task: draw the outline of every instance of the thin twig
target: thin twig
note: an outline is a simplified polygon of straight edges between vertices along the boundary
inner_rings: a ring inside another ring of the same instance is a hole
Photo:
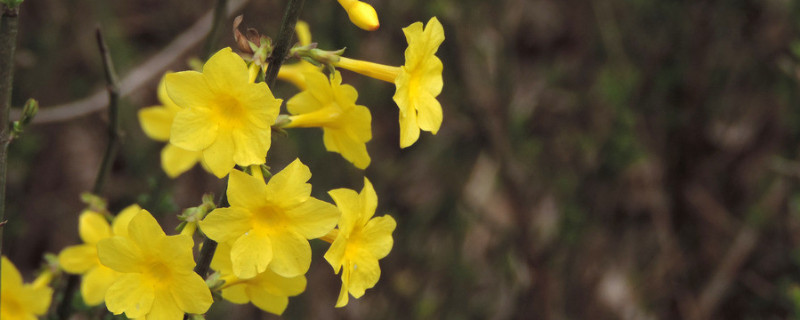
[[[209,10],[204,16],[188,29],[179,35],[161,51],[136,67],[120,81],[120,97],[125,97],[141,89],[163,74],[169,67],[175,64],[193,48],[204,39],[211,27],[213,10]],[[67,121],[91,114],[104,109],[107,105],[106,90],[100,90],[92,95],[79,100],[64,104],[50,107],[40,106],[40,111],[31,123],[41,124]],[[228,16],[242,9],[250,0],[230,0],[228,4]],[[18,118],[21,113],[19,110],[12,110],[12,116]]]
[[[5,221],[6,177],[7,166],[8,148],[10,141],[10,131],[9,127],[10,121],[9,114],[13,84],[14,54],[16,47],[16,41],[18,30],[18,7],[14,8],[9,8],[2,4],[2,17],[0,21],[0,221]],[[2,255],[2,245],[3,231],[4,227],[0,226],[0,255]]]
[[[118,78],[107,46],[102,34],[102,30],[98,27],[96,31],[96,36],[99,49],[102,57],[109,98],[109,109],[108,143],[94,184],[93,193],[99,195],[103,188],[105,182],[105,178],[118,148],[119,130],[118,107],[119,98],[120,94]]]
[[[203,57],[206,61],[217,49],[217,43],[218,43],[221,31],[221,27],[227,16],[225,11],[227,7],[228,0],[217,0],[216,3],[213,14],[213,20],[212,25],[205,42],[203,53]]]
[[[289,51],[295,30],[295,26],[304,3],[304,0],[290,0],[286,11],[284,15],[283,20],[276,43],[271,55],[268,59],[269,63],[265,76],[265,81],[270,88],[274,87],[278,72]]]

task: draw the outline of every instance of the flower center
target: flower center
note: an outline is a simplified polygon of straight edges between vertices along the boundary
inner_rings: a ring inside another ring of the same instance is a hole
[[[283,228],[287,225],[289,221],[281,209],[271,206],[266,206],[253,210],[253,221],[254,229],[261,231],[268,232],[268,233],[272,230]]]
[[[244,118],[245,116],[245,111],[239,100],[234,97],[227,94],[219,94],[216,98],[212,106],[212,116],[221,127],[226,128],[231,128],[238,127]]]
[[[149,278],[153,280],[154,284],[166,284],[170,281],[166,281],[171,278],[171,271],[169,267],[160,261],[155,261],[150,263],[146,266],[145,273]]]

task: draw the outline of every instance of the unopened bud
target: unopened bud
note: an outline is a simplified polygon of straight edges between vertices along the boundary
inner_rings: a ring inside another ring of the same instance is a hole
[[[351,22],[363,30],[374,31],[378,29],[380,25],[377,13],[372,6],[364,2],[351,0],[352,1],[344,1],[340,0],[339,2],[346,11]]]
[[[37,113],[39,108],[37,100],[31,98],[27,100],[23,108],[22,114],[20,122],[23,126],[29,124],[33,119]]]

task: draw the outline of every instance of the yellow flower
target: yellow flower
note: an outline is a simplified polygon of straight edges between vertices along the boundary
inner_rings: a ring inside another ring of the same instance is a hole
[[[289,278],[281,276],[268,269],[252,278],[248,279],[240,279],[232,274],[232,263],[230,257],[231,245],[224,243],[219,243],[211,263],[211,268],[218,271],[225,282],[222,288],[222,298],[237,304],[243,304],[251,302],[257,307],[263,310],[274,314],[281,315],[288,305],[288,297],[298,295],[304,291],[306,286],[306,278],[302,275]]]
[[[4,256],[1,257],[2,272],[0,278],[0,319],[16,320],[17,319],[34,320],[39,316],[44,315],[47,311],[50,304],[53,293],[51,288],[46,286],[47,281],[36,281],[32,284],[24,284],[21,275],[15,266]]]
[[[128,318],[173,319],[181,319],[185,313],[201,314],[207,311],[212,302],[210,291],[201,277],[193,272],[194,262],[192,254],[193,241],[189,235],[166,236],[156,220],[145,210],[141,210],[131,220],[128,226],[127,236],[116,236],[100,240],[97,245],[97,254],[102,264],[122,274],[106,291],[105,300],[108,310],[116,314],[125,313]]]
[[[332,79],[328,80],[320,71],[305,73],[305,78],[308,84],[308,89],[296,95],[287,102],[287,110],[291,113],[290,122],[286,127],[321,127],[323,131],[323,140],[327,150],[340,153],[343,157],[361,169],[365,169],[370,162],[365,143],[371,140],[371,114],[366,107],[355,104],[359,93],[351,86],[341,84],[341,76],[338,71],[334,73]]]
[[[61,251],[58,257],[60,266],[67,272],[73,274],[82,274],[81,293],[86,304],[92,306],[102,304],[106,291],[117,278],[119,273],[101,264],[97,256],[97,242],[115,235],[127,235],[127,226],[130,221],[141,208],[134,204],[122,210],[120,214],[115,218],[112,226],[109,225],[106,219],[102,214],[88,210],[84,211],[79,218],[79,235],[85,244],[70,246]]]
[[[405,148],[416,142],[419,136],[420,130],[428,131],[434,134],[438,133],[442,120],[442,108],[436,98],[441,92],[443,84],[442,77],[443,64],[435,54],[444,39],[443,27],[436,17],[432,17],[424,29],[421,22],[416,22],[403,29],[404,33],[409,44],[405,52],[405,64],[400,67],[389,66],[341,57],[338,61],[334,61],[335,66],[350,70],[361,74],[396,84],[396,92],[393,98],[400,110],[399,120],[400,126],[400,147]]]
[[[171,99],[182,108],[175,116],[171,129],[170,142],[183,149],[194,151],[202,151],[204,161],[213,174],[220,178],[228,174],[235,164],[246,166],[264,163],[271,140],[271,126],[275,121],[279,112],[281,100],[275,99],[266,83],[251,83],[248,78],[248,69],[244,61],[229,48],[224,48],[211,57],[203,67],[203,72],[189,71],[168,74],[165,79],[167,91]]]
[[[277,274],[286,277],[293,277],[304,274],[308,270],[311,260],[311,249],[307,240],[323,236],[333,228],[339,216],[335,206],[310,196],[312,186],[307,183],[311,176],[310,170],[297,159],[276,175],[265,184],[263,179],[257,178],[236,170],[231,172],[227,192],[230,208],[217,208],[207,215],[205,219],[199,223],[201,230],[210,238],[220,243],[229,243],[232,247],[230,256],[233,264],[233,272],[238,278],[246,279],[252,278],[269,268]]]
[[[393,245],[392,233],[396,226],[395,220],[389,215],[373,218],[377,205],[377,196],[371,183],[365,178],[361,194],[349,189],[336,189],[329,192],[341,212],[341,218],[331,246],[324,256],[337,274],[342,269],[342,287],[335,307],[344,307],[348,302],[348,292],[356,298],[360,298],[364,294],[366,289],[372,288],[377,282],[380,276],[380,269],[378,261],[388,255]]]
[[[165,84],[164,78],[159,82],[158,93],[158,98],[162,105],[148,107],[140,109],[138,113],[138,117],[144,133],[153,140],[164,142],[168,142],[170,137],[171,126],[176,113],[182,109],[174,103],[168,96]],[[161,156],[161,165],[163,169],[169,177],[174,178],[190,169],[202,159],[202,152],[186,150],[169,143],[162,149]]]
[[[376,11],[371,5],[357,0],[338,0],[339,4],[345,9],[351,22],[363,30],[374,31],[378,29],[380,25]]]

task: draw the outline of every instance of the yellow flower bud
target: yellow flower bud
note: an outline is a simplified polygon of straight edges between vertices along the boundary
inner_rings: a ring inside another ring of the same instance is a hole
[[[338,0],[338,1],[346,11],[351,22],[363,30],[374,31],[378,29],[380,25],[376,11],[371,5],[357,0]]]

